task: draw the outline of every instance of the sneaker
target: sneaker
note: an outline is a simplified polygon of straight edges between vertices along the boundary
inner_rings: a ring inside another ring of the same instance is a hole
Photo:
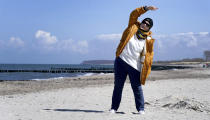
[[[116,110],[112,109],[110,109],[109,112],[112,113],[116,113]]]
[[[141,115],[145,114],[145,111],[144,110],[140,110],[138,113]]]

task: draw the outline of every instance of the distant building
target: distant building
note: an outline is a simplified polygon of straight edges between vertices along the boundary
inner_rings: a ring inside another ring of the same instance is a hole
[[[206,61],[210,61],[210,51],[204,51],[204,55],[206,59]]]

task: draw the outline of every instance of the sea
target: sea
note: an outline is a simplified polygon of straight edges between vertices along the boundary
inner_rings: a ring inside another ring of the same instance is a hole
[[[32,72],[34,71],[38,71],[42,70],[49,71],[53,69],[90,69],[94,68],[107,69],[113,69],[113,65],[103,65],[85,64],[0,64],[0,81],[14,81],[33,80],[51,80],[61,78],[75,77],[82,76],[102,75],[107,74],[107,73],[100,72],[102,73],[94,73],[88,72],[86,73],[82,72],[64,73],[60,73],[42,72]],[[8,71],[11,70],[16,71],[20,70],[33,71],[31,72],[7,72],[8,69]]]

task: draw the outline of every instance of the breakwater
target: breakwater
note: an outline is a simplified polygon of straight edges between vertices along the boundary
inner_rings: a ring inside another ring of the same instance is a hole
[[[72,67],[51,67],[48,69],[18,69],[17,68],[15,69],[9,68],[11,69],[4,69],[6,68],[2,69],[0,67],[0,73],[7,72],[7,73],[14,72],[32,72],[49,73],[113,73],[114,71],[114,67],[113,65],[109,65],[109,67],[101,67],[103,66],[97,67],[92,66],[88,67],[80,67],[76,68]],[[180,69],[193,68],[189,66],[173,65],[152,65],[152,70],[165,70],[176,69]]]

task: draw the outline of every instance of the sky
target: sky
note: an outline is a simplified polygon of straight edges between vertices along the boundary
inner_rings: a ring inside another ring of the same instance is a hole
[[[148,6],[153,5],[159,8],[157,11],[149,11],[139,17],[139,21],[147,17],[153,18],[154,25],[152,29],[153,35],[152,35],[155,40],[154,49],[154,60],[178,60],[186,58],[204,58],[203,51],[210,50],[210,0],[105,0],[103,1],[97,0],[19,0],[0,0],[0,63],[34,64],[78,64],[85,60],[115,60],[115,52],[121,38],[123,32],[127,26],[130,12],[136,8],[146,5]]]

